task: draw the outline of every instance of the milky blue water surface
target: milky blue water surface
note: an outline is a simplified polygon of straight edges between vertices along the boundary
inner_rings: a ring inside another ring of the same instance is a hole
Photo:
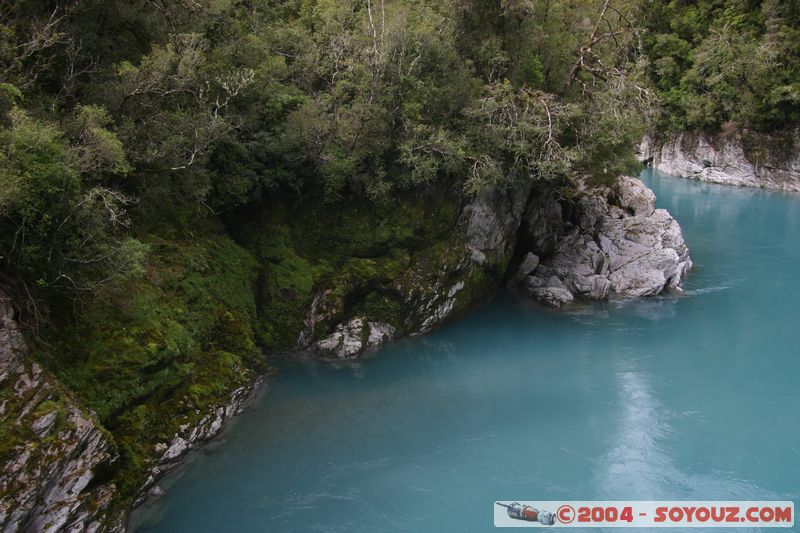
[[[422,338],[401,341],[356,364],[335,366],[311,360],[278,362],[282,373],[269,390],[223,437],[223,441],[199,456],[162,499],[147,511],[138,532],[276,532],[490,531],[495,500],[717,499],[800,500],[800,196],[702,184],[648,173],[643,177],[657,193],[659,206],[669,209],[681,223],[696,266],[686,283],[686,295],[581,306],[560,313],[505,295],[441,331]]]

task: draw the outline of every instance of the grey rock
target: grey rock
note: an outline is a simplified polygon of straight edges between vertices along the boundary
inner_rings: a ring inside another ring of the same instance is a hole
[[[532,204],[538,207],[525,213],[539,223],[546,219],[545,227],[552,231],[557,227],[560,234],[552,253],[543,258],[534,275],[525,279],[524,289],[527,293],[549,305],[562,305],[568,301],[564,290],[575,296],[591,299],[604,299],[612,294],[635,297],[656,295],[668,289],[680,290],[680,284],[692,265],[679,225],[664,209],[655,209],[655,196],[640,180],[623,176],[614,188],[595,188],[582,186],[578,197],[571,200],[575,207],[570,218],[553,219],[554,214],[563,212],[552,205],[557,199],[550,193]],[[548,239],[540,232],[542,242]]]
[[[511,287],[519,285],[524,279],[538,268],[540,261],[539,257],[531,252],[528,252],[523,259],[520,264],[515,275],[512,278],[509,284]]]
[[[557,308],[574,301],[574,297],[563,281],[557,276],[554,275],[549,277],[530,276],[526,278],[523,284],[523,288],[526,293],[546,305]]]
[[[362,353],[366,347],[363,336],[364,330],[364,320],[360,317],[355,317],[345,324],[339,324],[331,335],[317,343],[317,348],[320,352],[334,356],[340,359],[351,359],[356,357]]]
[[[545,191],[544,193],[536,195],[534,199],[530,202],[524,214],[520,227],[520,240],[527,250],[541,257],[552,254],[556,247],[562,235],[564,219],[562,209],[553,191]]]
[[[631,210],[634,215],[647,217],[653,214],[655,210],[656,196],[641,180],[625,176],[619,178],[617,187],[619,204],[623,207]]]
[[[57,411],[51,411],[34,421],[31,426],[32,431],[42,438],[46,437],[50,432],[57,418]]]
[[[363,317],[355,317],[345,324],[339,324],[331,335],[317,342],[316,347],[321,354],[341,359],[353,359],[359,356],[369,348],[377,347],[393,339],[396,334],[396,329],[387,323],[368,321]]]
[[[579,227],[589,230],[596,228],[601,221],[608,216],[609,210],[608,202],[605,196],[594,194],[583,194],[580,198],[577,205],[578,213],[579,213],[577,222]]]
[[[423,317],[422,323],[418,331],[412,333],[412,335],[418,335],[432,331],[436,327],[444,322],[450,315],[455,306],[456,297],[466,284],[462,281],[458,281],[442,296],[426,301],[420,308],[418,312],[419,316]]]
[[[471,260],[481,266],[491,259],[497,260],[508,252],[513,249],[515,234],[524,210],[530,189],[530,185],[509,190],[501,189],[494,189],[480,195],[464,208],[463,215],[467,222],[465,236]]]
[[[368,347],[377,347],[393,339],[396,334],[396,329],[388,323],[374,322],[368,322],[369,334],[367,343]]]
[[[190,442],[178,435],[176,435],[166,451],[161,458],[161,463],[171,462],[177,459],[187,452],[190,447]]]
[[[639,151],[641,160],[649,160],[655,168],[664,173],[680,177],[721,184],[791,191],[800,191],[800,151],[790,148],[800,146],[800,130],[796,130],[779,139],[750,132],[713,136],[701,133],[684,133],[668,138],[659,144],[647,136],[642,142]],[[751,160],[745,147],[747,137],[762,145],[759,161]]]

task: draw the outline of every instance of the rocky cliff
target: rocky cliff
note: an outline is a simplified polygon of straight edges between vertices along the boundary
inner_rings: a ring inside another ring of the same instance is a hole
[[[661,139],[646,136],[638,150],[640,161],[651,163],[659,171],[675,176],[722,184],[792,191],[800,191],[800,152],[796,149],[800,144],[800,129],[795,131],[769,135],[746,132],[711,135],[700,133],[683,133]]]
[[[305,322],[306,327],[300,336],[299,348],[312,349],[324,355],[339,358],[353,358],[398,336],[413,336],[426,333],[489,296],[502,278],[515,247],[516,232],[525,209],[529,186],[509,191],[497,190],[486,193],[467,203],[455,219],[451,229],[444,238],[418,250],[408,250],[409,260],[379,291],[392,295],[397,305],[392,316],[370,316],[369,309],[359,309],[351,303],[349,309],[329,300],[338,287],[322,287],[318,290]],[[329,321],[331,310],[345,316],[330,332],[319,329],[318,325]],[[370,297],[355,290],[339,297],[341,302],[354,302]]]
[[[121,517],[106,513],[116,490],[113,484],[97,483],[98,472],[117,460],[117,453],[107,435],[97,425],[93,414],[85,410],[50,376],[36,363],[29,358],[26,343],[14,319],[9,299],[0,294],[0,410],[2,441],[2,468],[0,472],[0,529],[5,533],[20,531],[52,532],[61,531],[113,531],[123,529]]]

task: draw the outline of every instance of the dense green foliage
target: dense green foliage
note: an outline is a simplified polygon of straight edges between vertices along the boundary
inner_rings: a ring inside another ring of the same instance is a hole
[[[132,494],[140,485],[156,444],[170,441],[180,425],[195,422],[227,397],[231,390],[248,383],[263,365],[252,328],[256,311],[253,289],[257,266],[252,256],[211,227],[203,227],[204,238],[195,235],[175,236],[168,240],[152,235],[143,237],[150,251],[144,266],[145,274],[111,285],[85,305],[77,319],[61,322],[60,327],[50,336],[53,346],[38,346],[37,356],[79,398],[94,410],[103,426],[112,432],[122,459],[118,464],[118,485],[125,495]]]
[[[502,2],[315,0],[277,2],[214,0],[165,4],[142,0],[71,2],[26,0],[4,7],[0,15],[0,64],[3,74],[0,96],[0,168],[5,178],[0,186],[0,259],[4,273],[43,296],[96,291],[100,285],[138,273],[148,252],[139,233],[154,225],[187,225],[195,219],[291,193],[309,204],[341,202],[356,197],[384,204],[397,194],[445,181],[470,193],[522,180],[547,179],[581,169],[611,177],[631,167],[628,143],[640,125],[628,60],[637,54],[628,31],[596,45],[593,59],[607,63],[613,75],[568,75],[603,2]],[[619,12],[634,16],[636,2],[619,2]],[[622,14],[602,19],[610,27],[624,24]],[[608,109],[632,110],[609,118]]]
[[[647,12],[645,42],[650,60],[647,70],[663,104],[662,124],[675,129],[701,129],[715,132],[728,122],[737,127],[768,131],[796,125],[800,119],[800,3],[795,0],[713,0],[683,1],[673,0],[668,2],[654,2]]]

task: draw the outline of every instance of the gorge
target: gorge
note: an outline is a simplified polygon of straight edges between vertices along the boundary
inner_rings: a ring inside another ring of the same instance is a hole
[[[388,236],[376,232],[373,243],[361,242],[358,246],[390,251],[368,257],[343,257],[339,271],[328,277],[329,287],[315,281],[307,309],[296,301],[297,316],[283,315],[284,323],[297,328],[280,333],[296,340],[293,349],[315,352],[336,359],[351,359],[396,337],[428,333],[489,299],[506,278],[515,256],[540,254],[541,264],[524,272],[522,284],[533,296],[553,304],[553,294],[567,294],[558,304],[571,302],[575,295],[598,300],[608,299],[609,292],[620,296],[656,295],[666,290],[677,290],[691,264],[680,229],[666,211],[655,209],[655,195],[638,180],[624,177],[614,187],[576,186],[490,193],[466,204],[457,214],[448,216],[455,226],[440,229],[432,243],[426,242],[418,231],[442,216],[440,206],[433,212],[420,211],[422,224],[411,231],[416,241],[391,224]],[[14,524],[31,524],[36,530],[123,528],[125,510],[106,511],[117,487],[93,481],[102,468],[109,468],[118,459],[89,414],[80,414],[70,397],[53,392],[51,385],[30,379],[21,369],[29,367],[38,380],[43,370],[30,361],[9,307],[4,314],[4,330],[10,341],[3,343],[4,379],[15,392],[17,404],[4,403],[4,414],[14,417],[14,425],[37,434],[28,445],[31,452],[24,453],[3,471],[2,485],[20,500],[5,500],[3,521],[12,531]],[[136,493],[139,504],[147,493],[159,494],[155,483],[189,451],[218,434],[224,422],[240,412],[244,402],[260,379],[255,374],[218,403],[178,421],[179,429],[169,440],[153,442],[154,460]],[[267,254],[262,260],[278,267],[304,245],[281,237],[282,256],[274,260]],[[72,417],[52,427],[62,409],[74,410]],[[295,256],[300,264],[322,259],[318,256]],[[95,432],[74,438],[70,431]],[[41,493],[43,487],[57,487],[56,492]],[[538,279],[546,283],[540,288],[530,288]],[[272,275],[282,287],[291,286]],[[52,444],[50,434],[59,436]]]
[[[794,228],[800,220],[800,203],[791,195],[683,181],[646,170],[643,180],[657,192],[658,204],[679,219],[696,265],[684,284],[684,293],[640,299],[615,298],[605,302],[586,301],[553,311],[509,292],[432,335],[392,343],[366,359],[332,365],[313,359],[278,359],[281,374],[264,395],[223,437],[220,444],[195,457],[185,474],[166,482],[166,493],[135,516],[135,532],[212,531],[220,529],[302,531],[321,529],[367,531],[439,530],[488,531],[493,500],[509,498],[663,499],[756,499],[797,500],[798,461],[793,446],[800,434],[796,415],[800,400],[793,376],[797,365],[793,340],[795,319],[787,301],[797,295],[796,268],[800,248]]]
[[[17,0],[0,6],[0,532],[116,533],[132,529],[326,529],[305,511],[332,515],[339,530],[448,529],[433,504],[465,530],[476,527],[481,498],[524,497],[523,488],[554,496],[701,497],[794,497],[783,476],[795,473],[795,391],[788,385],[795,254],[796,192],[800,191],[800,7],[797,0],[585,0]],[[739,411],[745,437],[715,423]],[[750,434],[767,435],[767,457],[757,456]],[[731,445],[715,447],[715,434]]]

